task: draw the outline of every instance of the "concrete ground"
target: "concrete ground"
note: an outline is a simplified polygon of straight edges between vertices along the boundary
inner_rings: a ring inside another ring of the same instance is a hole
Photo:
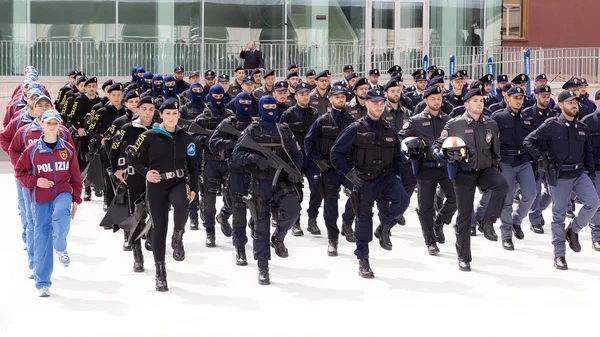
[[[580,234],[583,250],[579,255],[568,250],[569,271],[559,271],[553,268],[552,238],[547,224],[545,235],[532,234],[527,219],[523,225],[526,237],[523,241],[515,240],[516,250],[511,252],[503,250],[500,243],[488,241],[480,234],[472,240],[473,256],[472,273],[459,272],[451,227],[445,226],[446,244],[440,245],[441,255],[433,257],[427,254],[415,210],[416,195],[406,213],[407,226],[393,228],[393,251],[384,251],[375,239],[371,244],[371,264],[376,277],[370,281],[357,276],[357,261],[353,254],[354,245],[340,239],[339,257],[326,256],[327,239],[322,216],[317,222],[324,234],[316,236],[306,233],[307,213],[301,214],[305,237],[288,236],[285,241],[291,257],[283,259],[273,255],[270,266],[271,286],[257,285],[257,267],[251,252],[251,242],[247,247],[249,266],[239,267],[234,264],[235,253],[230,240],[217,229],[217,248],[204,247],[205,231],[185,231],[186,260],[175,263],[168,243],[166,263],[170,292],[160,294],[154,290],[154,266],[151,252],[144,251],[146,272],[132,272],[132,253],[121,250],[123,234],[103,230],[97,226],[104,213],[99,199],[81,204],[67,240],[72,263],[67,269],[55,263],[51,298],[39,298],[32,280],[27,279],[27,255],[22,249],[20,222],[17,214],[14,182],[11,174],[0,174],[0,184],[6,187],[1,195],[4,221],[0,256],[4,256],[0,281],[0,337],[161,336],[428,336],[432,335],[455,336],[580,336],[594,334],[593,318],[599,297],[596,291],[600,277],[600,253],[592,250],[588,228]],[[552,218],[547,210],[544,214],[547,222]],[[344,205],[346,197],[342,196],[339,205]]]

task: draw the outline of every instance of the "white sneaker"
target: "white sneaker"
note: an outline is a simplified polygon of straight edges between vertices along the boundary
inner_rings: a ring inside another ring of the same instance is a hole
[[[33,270],[29,269],[31,270],[29,270],[28,279],[34,279],[34,274]]]
[[[40,289],[38,289],[38,293],[39,297],[49,297],[50,295],[49,287],[43,287]]]
[[[70,263],[70,258],[67,252],[66,251],[62,252],[58,252],[58,251],[56,252],[58,261],[65,267],[68,267]]]

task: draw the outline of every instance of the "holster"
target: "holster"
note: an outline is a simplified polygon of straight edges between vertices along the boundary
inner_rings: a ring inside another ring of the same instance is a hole
[[[358,216],[360,211],[360,198],[359,193],[357,189],[354,189],[350,194],[350,195],[349,199],[353,210],[355,215]]]
[[[547,178],[548,184],[552,186],[556,186],[557,180],[559,177],[559,172],[556,168],[554,164],[550,163],[548,166]]]

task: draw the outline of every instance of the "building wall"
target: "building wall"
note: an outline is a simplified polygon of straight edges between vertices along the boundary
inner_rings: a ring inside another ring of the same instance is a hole
[[[600,12],[600,0],[577,0],[573,1],[565,0],[529,0],[529,9],[527,12],[528,17],[526,22],[527,26],[527,35],[524,40],[520,41],[509,40],[502,43],[503,46],[526,46],[531,47],[556,48],[598,47],[598,39],[594,38],[593,32],[597,30],[598,22],[593,17]]]

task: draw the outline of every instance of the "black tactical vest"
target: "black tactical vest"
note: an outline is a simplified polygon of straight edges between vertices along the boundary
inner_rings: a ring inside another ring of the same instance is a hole
[[[319,116],[318,111],[313,107],[309,107],[309,112],[307,116],[306,123],[302,122],[302,120],[299,111],[297,110],[297,106],[294,106],[287,115],[287,124],[294,135],[296,139],[300,146],[301,151],[304,153],[304,141],[307,134],[310,128]]]
[[[368,126],[363,117],[354,123],[357,125],[357,134],[355,143],[352,149],[352,153],[355,169],[362,173],[362,178],[366,180],[371,180],[377,178],[388,170],[393,167],[394,147],[397,140],[395,134],[387,121],[381,121],[382,129],[378,140],[375,134]]]
[[[343,111],[345,117],[341,128],[338,127],[336,122],[333,116],[332,112],[327,112],[324,116],[323,114],[321,129],[321,138],[317,139],[317,147],[319,151],[321,159],[330,160],[330,154],[334,143],[337,138],[342,131],[352,123],[355,121]]]
[[[288,140],[291,136],[291,132],[288,126],[284,124],[276,124],[278,128],[279,128],[284,139],[282,142],[278,134],[272,136],[262,132],[260,124],[258,121],[254,121],[250,124],[249,133],[250,137],[258,143],[263,146],[274,151],[276,155],[288,162],[290,161],[286,153],[289,153],[290,147]],[[276,170],[270,166],[267,170],[260,170],[256,165],[252,165],[248,170],[252,173],[259,179],[271,179],[275,176]],[[280,176],[285,177],[287,173],[282,172]],[[250,150],[252,152],[261,155],[258,151]]]

